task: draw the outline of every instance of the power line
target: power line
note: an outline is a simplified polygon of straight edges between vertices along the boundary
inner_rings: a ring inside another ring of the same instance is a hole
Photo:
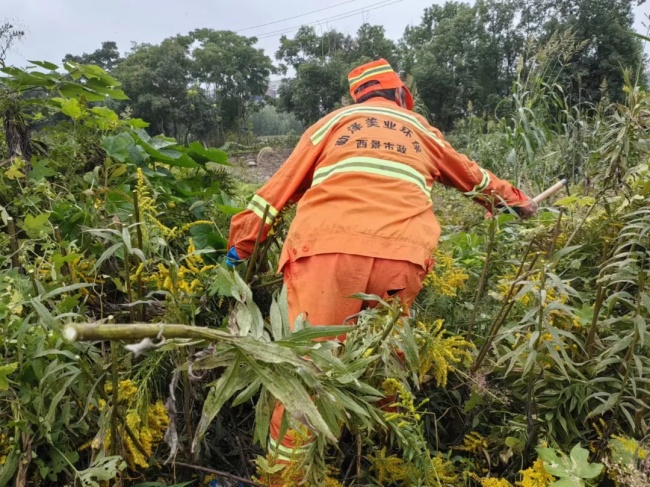
[[[362,12],[368,11],[370,9],[374,10],[405,1],[403,0],[382,0],[381,2],[359,9],[334,16],[303,24],[296,26],[275,31],[261,34],[257,36],[258,40],[277,36],[299,29],[304,26],[320,24],[320,23],[328,21],[340,20],[354,16]]]
[[[275,21],[257,25],[237,30],[236,32],[241,32],[267,26],[306,16],[334,8],[343,5],[355,2],[356,0],[348,0],[343,2],[327,7],[312,11],[302,14],[291,17],[286,18]]]
[[[346,12],[299,25],[261,34],[257,38],[261,39],[278,35],[298,29],[304,26],[321,24],[319,23],[335,20],[339,20],[353,16],[371,9],[375,10],[392,4],[400,2],[404,0],[382,0],[377,3],[369,5],[365,7]]]

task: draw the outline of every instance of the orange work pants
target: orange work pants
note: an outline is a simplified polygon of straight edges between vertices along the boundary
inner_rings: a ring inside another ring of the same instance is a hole
[[[406,306],[410,306],[421,290],[426,271],[423,267],[407,261],[390,260],[347,254],[320,254],[287,263],[284,269],[284,281],[287,287],[288,310],[291,328],[299,315],[303,313],[311,325],[342,325],[345,319],[360,312],[363,308],[376,306],[377,302],[365,302],[349,296],[358,293],[374,294],[384,299],[397,296]],[[277,454],[278,461],[286,463],[289,459],[294,446],[291,430],[279,440],[284,407],[279,402],[274,409],[270,425],[270,453]]]

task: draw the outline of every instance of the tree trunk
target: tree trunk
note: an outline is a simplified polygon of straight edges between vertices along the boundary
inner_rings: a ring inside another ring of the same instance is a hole
[[[31,143],[31,132],[28,125],[22,116],[19,104],[16,99],[9,99],[3,114],[5,135],[9,158],[12,159],[16,157],[20,157],[25,160],[24,171],[26,175],[31,169],[31,158],[32,154]]]

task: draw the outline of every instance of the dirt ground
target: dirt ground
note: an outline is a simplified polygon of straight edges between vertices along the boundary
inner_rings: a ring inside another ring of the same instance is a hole
[[[239,154],[230,158],[233,167],[230,169],[237,177],[247,182],[254,183],[264,183],[273,175],[289,156],[293,150],[292,149],[267,147],[258,152],[247,154]],[[249,165],[252,161],[256,165]]]

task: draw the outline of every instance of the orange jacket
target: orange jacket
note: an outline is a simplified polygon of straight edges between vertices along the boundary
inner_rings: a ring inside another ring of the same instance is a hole
[[[276,215],[289,203],[298,202],[297,212],[289,230],[279,262],[279,273],[287,261],[324,253],[342,253],[389,259],[405,260],[430,268],[432,264],[432,255],[440,237],[440,228],[432,209],[431,193],[434,181],[456,188],[487,208],[492,206],[480,196],[495,195],[512,207],[529,200],[522,192],[454,150],[438,130],[416,113],[400,108],[393,102],[380,98],[373,98],[365,102],[342,108],[326,116],[308,129],[291,155],[263,187],[256,192],[246,210],[232,217],[228,247],[234,246],[240,258],[245,259],[251,255],[258,234],[265,207],[270,206],[262,236],[264,240]]]

